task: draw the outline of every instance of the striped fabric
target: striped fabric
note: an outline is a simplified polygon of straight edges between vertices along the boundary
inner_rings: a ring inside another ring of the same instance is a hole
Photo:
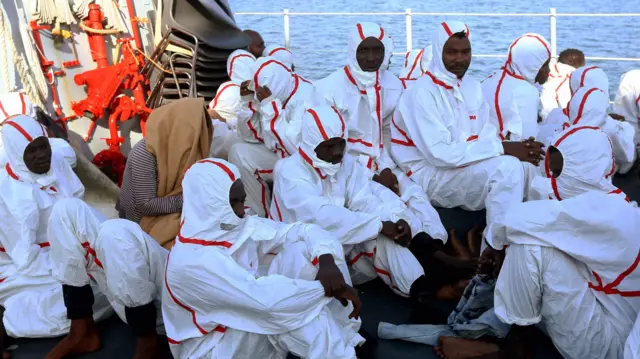
[[[137,223],[145,216],[156,216],[174,213],[180,213],[182,209],[182,195],[166,197],[157,197],[157,166],[155,156],[147,151],[146,146],[146,141],[143,139],[133,147],[128,156],[121,189],[116,208],[119,212],[120,218],[124,218]]]

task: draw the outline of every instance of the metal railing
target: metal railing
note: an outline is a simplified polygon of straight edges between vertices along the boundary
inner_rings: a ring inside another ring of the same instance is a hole
[[[548,17],[550,30],[550,43],[552,56],[557,57],[557,40],[556,23],[557,17],[640,17],[640,13],[624,13],[618,14],[614,13],[604,14],[557,13],[556,8],[550,8],[549,13],[447,13],[425,12],[414,12],[410,9],[406,9],[405,12],[357,12],[352,13],[340,12],[290,12],[287,8],[280,12],[238,12],[234,15],[243,16],[283,16],[284,34],[285,47],[290,48],[290,17],[295,16],[405,16],[406,48],[407,52],[412,50],[413,46],[413,38],[412,33],[414,16],[454,16],[477,17]],[[636,61],[640,62],[640,58],[600,57],[585,57],[589,60],[618,61]],[[507,58],[506,54],[474,54],[473,57],[498,58]],[[403,55],[406,53],[393,53],[399,55]]]

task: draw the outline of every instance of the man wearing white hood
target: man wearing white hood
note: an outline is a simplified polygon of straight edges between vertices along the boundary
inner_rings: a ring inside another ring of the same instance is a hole
[[[248,85],[253,76],[255,57],[246,50],[237,50],[232,52],[227,61],[227,72],[230,80],[220,85],[215,97],[209,104],[209,113],[212,119],[214,131],[210,154],[213,157],[227,159],[229,149],[238,139],[238,127],[246,127],[254,113],[249,108],[253,99],[253,92],[248,89]],[[241,136],[248,131],[239,131]]]
[[[575,126],[559,134],[547,151],[545,163],[546,178],[542,179],[550,200],[533,201],[512,206],[507,214],[496,221],[488,239],[492,246],[483,253],[483,258],[492,259],[499,274],[495,290],[495,312],[502,322],[515,325],[512,335],[534,325],[542,325],[564,358],[623,358],[624,345],[640,310],[640,274],[635,269],[640,261],[640,213],[623,192],[611,183],[613,163],[611,145],[607,136],[595,126]],[[475,348],[489,351],[498,349],[493,345],[476,343],[465,339],[441,338],[441,348],[446,356]],[[505,258],[500,250],[508,246]]]
[[[487,209],[487,222],[489,226],[495,218],[502,216],[511,205],[522,202],[524,193],[524,171],[520,160],[536,164],[540,161],[542,152],[538,143],[530,141],[522,142],[501,142],[495,126],[488,122],[489,109],[482,96],[480,83],[465,74],[471,61],[471,46],[468,27],[464,23],[451,21],[438,25],[432,40],[433,56],[425,74],[402,96],[392,122],[391,152],[402,171],[420,186],[434,205],[445,207],[462,207],[469,210]]]
[[[556,108],[562,109],[566,107],[572,95],[570,88],[569,79],[573,70],[585,66],[585,57],[581,50],[573,49],[565,49],[559,55],[557,59],[552,58],[549,64],[550,71],[548,80],[542,86],[542,90],[540,94],[541,107],[540,114],[543,123],[551,111]]]
[[[45,128],[34,119],[24,115],[17,115],[3,122],[2,136],[8,161],[0,174],[0,270],[2,277],[0,284],[0,305],[5,308],[3,321],[7,334],[12,337],[53,337],[62,335],[74,330],[78,323],[74,323],[73,310],[64,308],[68,300],[73,294],[62,288],[57,280],[51,275],[52,263],[50,256],[50,239],[47,233],[49,216],[55,203],[67,198],[83,198],[85,188],[62,155],[52,150]],[[92,308],[96,320],[107,317],[111,312],[105,297],[87,285],[80,293],[84,307]],[[87,352],[94,343],[85,343]]]
[[[271,45],[266,47],[263,53],[263,57],[271,57],[281,62],[289,67],[291,71],[295,72],[295,68],[293,55],[291,51],[283,46],[275,45]]]
[[[424,318],[425,300],[435,297],[446,280],[430,272],[425,276],[425,268],[432,268],[443,253],[438,253],[444,240],[432,239],[423,228],[423,224],[398,196],[390,196],[382,201],[374,191],[366,169],[350,154],[345,154],[346,140],[346,124],[336,107],[321,106],[308,109],[303,121],[302,138],[297,153],[277,164],[274,176],[274,196],[270,213],[274,219],[290,223],[297,221],[315,223],[336,236],[344,246],[354,283],[360,284],[379,277],[398,295],[413,298],[414,318]],[[430,225],[444,231],[439,221]]]
[[[306,107],[314,105],[318,100],[313,85],[293,73],[290,68],[281,62],[271,57],[262,57],[255,64],[256,68],[251,82],[252,90],[255,94],[257,108],[251,107],[252,111],[259,113],[260,122],[249,121],[251,133],[259,141],[247,141],[236,143],[229,152],[229,161],[238,167],[243,176],[243,180],[248,196],[247,201],[250,208],[261,217],[267,217],[271,199],[268,183],[272,182],[272,174],[275,164],[280,158],[284,158],[295,152],[299,139],[302,117]]]
[[[614,112],[624,117],[625,121],[631,125],[634,131],[635,137],[636,152],[640,154],[640,130],[639,126],[640,116],[640,70],[631,70],[623,75],[621,78],[620,83],[614,103]]]
[[[490,122],[499,129],[500,139],[519,141],[538,136],[538,121],[540,96],[535,84],[544,84],[547,80],[549,72],[548,62],[551,54],[547,41],[541,36],[537,34],[525,34],[514,41],[509,49],[507,61],[500,70],[483,81],[482,86],[483,94],[491,110]]]
[[[349,61],[347,66],[338,70],[326,78],[315,83],[318,90],[329,104],[336,107],[345,120],[348,131],[347,144],[347,152],[368,169],[368,178],[373,180],[372,189],[384,202],[391,193],[385,190],[385,186],[402,199],[418,219],[425,223],[425,227],[441,221],[422,191],[398,168],[389,154],[392,116],[403,90],[402,82],[382,65],[389,61],[394,45],[383,28],[373,23],[357,23],[349,33],[348,42]],[[431,226],[427,231],[433,238],[446,239],[447,233]]]
[[[427,67],[432,55],[431,45],[429,45],[423,49],[413,49],[405,55],[405,61],[404,66],[400,71],[399,77],[405,89],[413,85],[418,78],[423,75],[425,70]]]
[[[356,359],[354,347],[364,342],[358,331],[361,322],[357,320],[360,304],[357,294],[350,286],[341,246],[330,234],[313,225],[298,223],[287,225],[254,216],[245,217],[244,202],[246,197],[239,171],[231,164],[222,160],[206,159],[195,164],[186,173],[183,181],[184,203],[181,229],[167,262],[163,295],[163,315],[172,352],[175,359],[198,358],[285,358],[288,351],[302,358],[337,358]]]

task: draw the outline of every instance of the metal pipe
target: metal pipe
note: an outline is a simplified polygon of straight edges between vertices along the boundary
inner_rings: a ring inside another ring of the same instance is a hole
[[[142,41],[139,30],[138,25],[139,20],[136,16],[135,11],[134,4],[133,0],[127,0],[127,7],[131,25],[133,35],[137,49],[144,51]]]
[[[289,11],[288,9],[284,9],[284,29],[285,47],[290,50],[290,30],[289,15]]]
[[[549,20],[550,28],[551,56],[555,58],[557,55],[557,36],[556,29],[557,31],[556,24],[556,8],[550,8],[550,15]]]
[[[412,16],[411,9],[407,8],[405,13],[406,29],[406,42],[407,52],[410,52],[412,49]]]
[[[106,46],[104,36],[100,34],[87,32],[92,58],[97,65],[97,68],[103,68],[109,66],[107,56]],[[87,19],[85,20],[85,24],[92,29],[103,30],[103,26],[104,16],[99,5],[95,4],[89,4],[89,11]]]

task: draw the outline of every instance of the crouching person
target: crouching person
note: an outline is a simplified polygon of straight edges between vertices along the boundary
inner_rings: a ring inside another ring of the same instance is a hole
[[[163,315],[174,358],[285,358],[288,351],[302,358],[356,358],[355,348],[365,341],[358,333],[360,326],[358,318],[360,303],[357,294],[351,286],[340,243],[316,226],[299,223],[288,225],[252,216],[245,219],[244,204],[246,194],[237,168],[224,160],[209,159],[198,162],[186,172],[183,182],[184,197],[181,228],[167,263],[163,296]],[[262,273],[268,264],[267,275]]]
[[[48,354],[47,359],[62,358],[82,351],[81,347],[88,342],[95,342],[94,350],[100,347],[99,337],[93,318],[92,304],[94,300],[90,282],[96,283],[100,291],[105,294],[120,319],[129,325],[138,339],[134,359],[162,358],[157,334],[164,334],[161,311],[161,289],[163,285],[163,273],[168,252],[133,222],[121,219],[113,219],[100,223],[100,219],[86,203],[77,199],[65,199],[54,205],[49,221],[48,230],[51,246],[52,271],[54,276],[62,285],[64,301],[71,324],[71,332]]]

